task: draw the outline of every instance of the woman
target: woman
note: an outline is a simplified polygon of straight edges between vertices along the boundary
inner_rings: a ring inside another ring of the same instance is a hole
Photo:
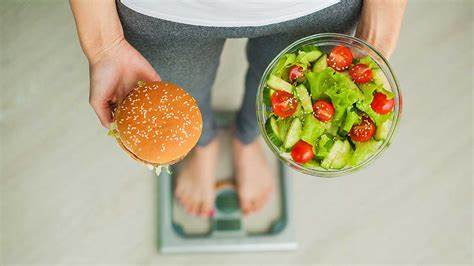
[[[348,33],[357,25],[356,36],[367,41],[388,57],[393,53],[398,37],[407,0],[344,0],[334,4],[334,0],[298,1],[251,1],[246,0],[212,1],[162,1],[125,0],[117,3],[113,0],[71,0],[71,6],[76,22],[82,48],[89,61],[90,71],[90,103],[104,127],[109,127],[112,117],[110,106],[124,98],[138,80],[167,80],[176,83],[190,92],[197,100],[203,115],[203,133],[189,160],[177,177],[175,195],[190,213],[203,216],[212,215],[214,193],[215,167],[217,163],[218,142],[215,137],[216,127],[210,107],[210,90],[214,80],[224,42],[228,38],[249,38],[246,51],[249,65],[245,83],[245,93],[242,106],[237,115],[233,145],[234,165],[241,206],[244,213],[251,213],[261,208],[267,200],[274,185],[274,180],[261,148],[255,140],[258,133],[255,112],[255,99],[257,83],[265,68],[274,56],[287,45],[301,37],[320,32],[337,32]]]

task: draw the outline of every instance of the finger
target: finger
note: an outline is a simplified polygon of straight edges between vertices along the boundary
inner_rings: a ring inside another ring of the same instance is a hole
[[[101,123],[104,127],[109,128],[111,123],[113,120],[111,110],[108,102],[106,101],[104,102],[98,99],[90,99],[90,104],[96,113]]]
[[[142,72],[142,78],[147,81],[160,81],[161,79],[160,77],[153,67],[147,62]]]

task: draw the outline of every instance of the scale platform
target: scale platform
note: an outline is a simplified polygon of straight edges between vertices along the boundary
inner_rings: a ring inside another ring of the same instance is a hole
[[[288,169],[275,158],[261,140],[261,145],[265,146],[265,151],[274,171],[275,182],[276,186],[266,205],[258,212],[245,216],[240,211],[237,193],[232,177],[232,159],[230,154],[231,146],[231,130],[224,127],[219,130],[218,137],[221,142],[219,158],[221,158],[217,171],[218,181],[216,182],[215,213],[213,217],[206,218],[194,216],[187,213],[180,203],[174,197],[174,175],[179,169],[179,165],[173,169],[171,175],[163,170],[158,178],[159,190],[159,231],[158,246],[162,253],[218,252],[266,251],[279,250],[293,250],[297,248],[297,244],[294,238],[294,229],[291,221],[290,194],[290,183],[287,179]]]

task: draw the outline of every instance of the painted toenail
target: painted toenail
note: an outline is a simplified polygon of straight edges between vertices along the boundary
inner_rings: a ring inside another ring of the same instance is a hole
[[[210,217],[214,217],[215,213],[215,210],[213,209],[209,211],[208,216]]]

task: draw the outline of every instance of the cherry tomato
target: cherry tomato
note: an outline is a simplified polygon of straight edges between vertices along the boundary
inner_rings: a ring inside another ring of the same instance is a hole
[[[297,65],[293,65],[295,66],[290,67],[289,72],[289,78],[288,76],[290,82],[292,83],[300,79],[304,76],[303,67]]]
[[[372,101],[371,106],[374,111],[379,114],[385,114],[389,113],[393,110],[394,104],[394,99],[387,99],[386,95],[382,93],[376,92]]]
[[[372,80],[373,76],[372,70],[365,64],[356,64],[349,70],[349,74],[356,83],[366,83]]]
[[[334,47],[331,52],[327,59],[327,61],[328,65],[337,71],[343,71],[349,67],[352,64],[353,56],[349,48],[348,48],[344,46],[341,45]]]
[[[314,157],[313,146],[302,140],[299,140],[293,147],[291,151],[291,155],[293,160],[298,163],[305,163],[309,161]]]
[[[296,98],[290,93],[283,91],[276,90],[272,95],[271,98],[272,109],[275,114],[280,117],[285,118],[291,116],[296,111],[298,104],[298,102]]]
[[[354,141],[360,142],[364,142],[369,141],[374,134],[376,129],[374,122],[367,116],[364,115],[360,124],[356,125],[354,125],[351,129],[349,133],[350,138]]]
[[[333,116],[335,112],[333,105],[329,102],[324,100],[317,100],[313,105],[313,112],[315,117],[319,120],[323,122],[326,122],[330,120]]]

